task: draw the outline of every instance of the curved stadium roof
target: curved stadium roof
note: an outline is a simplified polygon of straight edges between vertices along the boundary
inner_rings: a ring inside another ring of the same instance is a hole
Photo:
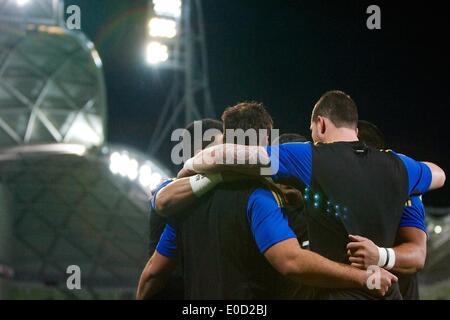
[[[69,295],[70,293],[65,287],[67,277],[66,268],[71,265],[79,265],[82,271],[82,287],[92,293],[104,288],[117,288],[134,290],[140,273],[148,257],[147,247],[148,241],[148,205],[149,194],[138,181],[110,172],[110,158],[114,148],[92,150],[88,152],[81,145],[44,145],[31,147],[18,147],[1,151],[0,156],[0,219],[2,223],[0,241],[0,263],[9,266],[14,273],[13,277],[16,282],[53,285]],[[163,179],[168,176],[157,166],[147,162]],[[141,162],[138,155],[132,155]]]
[[[57,26],[28,25],[26,31],[9,24],[4,24],[0,33],[0,146],[47,143],[75,143],[90,146],[99,146],[105,141],[106,100],[101,61],[92,43],[81,32],[72,32]]]

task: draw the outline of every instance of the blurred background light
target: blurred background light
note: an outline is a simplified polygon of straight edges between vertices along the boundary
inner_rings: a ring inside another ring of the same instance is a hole
[[[182,4],[181,0],[153,0],[154,10],[156,14],[165,16],[176,17],[180,17]]]
[[[150,186],[151,182],[152,168],[148,165],[144,165],[140,168],[139,175],[139,182],[143,187],[147,188]]]
[[[150,32],[150,36],[154,37],[169,38],[174,38],[177,34],[177,25],[176,21],[170,19],[160,18],[152,18],[149,23]]]
[[[119,173],[122,177],[126,177],[128,174],[128,168],[130,160],[129,156],[126,154],[122,154],[119,161],[118,165],[119,169]]]
[[[113,174],[119,174],[120,170],[119,166],[121,158],[121,157],[120,153],[116,152],[114,152],[110,157],[110,169]]]
[[[118,175],[124,178],[127,178],[131,181],[137,181],[141,188],[148,194],[154,189],[168,176],[165,172],[152,162],[141,158],[138,155],[134,156],[127,151],[113,151],[109,157],[109,169],[114,175]]]
[[[128,166],[127,175],[130,180],[133,181],[137,179],[138,175],[139,164],[138,164],[137,160],[133,159],[131,159],[128,164]]]
[[[158,42],[152,41],[154,42],[150,42],[148,46],[147,45],[146,56],[147,62],[151,64],[156,64],[167,61],[169,57],[168,49],[167,45],[164,45]]]
[[[149,187],[151,191],[152,190],[156,188],[160,183],[162,179],[162,175],[156,172],[152,174],[150,178],[150,183]]]
[[[29,3],[30,0],[16,0],[17,5],[19,6],[23,6]]]

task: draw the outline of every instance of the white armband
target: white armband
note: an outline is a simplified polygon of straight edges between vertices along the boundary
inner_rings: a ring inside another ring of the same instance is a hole
[[[385,268],[386,270],[390,270],[394,268],[396,259],[395,251],[391,248],[388,248],[378,247],[379,257],[378,263],[377,265],[382,268]]]
[[[223,181],[222,175],[219,173],[215,174],[203,175],[196,175],[189,178],[190,183],[193,193],[198,197],[200,197],[207,193],[215,187],[215,186]]]
[[[387,264],[385,268],[386,270],[390,270],[393,269],[395,265],[396,259],[395,251],[391,248],[389,248],[388,250],[387,248],[388,254],[388,259]]]
[[[191,158],[189,159],[184,163],[184,167],[182,167],[186,170],[190,171],[194,171],[194,158]]]
[[[385,248],[382,248],[378,247],[379,256],[379,260],[378,261],[377,266],[383,268],[386,264],[387,256],[387,252]]]

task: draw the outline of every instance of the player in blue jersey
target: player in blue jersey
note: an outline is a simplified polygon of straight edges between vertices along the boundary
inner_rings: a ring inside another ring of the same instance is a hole
[[[367,228],[362,221],[373,222],[374,238],[380,237],[386,243],[393,244],[401,217],[401,205],[408,197],[442,187],[445,181],[445,173],[435,164],[427,162],[418,162],[406,156],[390,151],[384,156],[375,150],[370,150],[362,146],[357,137],[357,124],[358,118],[356,106],[351,98],[343,92],[333,91],[325,94],[315,106],[311,120],[311,130],[313,139],[316,144],[291,144],[268,148],[221,146],[207,150],[185,164],[185,172],[192,171],[206,173],[228,170],[254,175],[270,157],[273,179],[278,180],[294,177],[308,188],[315,188],[323,193],[329,198],[337,197],[341,201],[351,203],[353,209],[361,207],[374,211],[365,219],[361,219],[362,210],[352,210],[353,218],[345,221],[346,215],[339,212],[336,204],[336,217],[343,218],[340,226],[334,225],[338,229],[344,227],[348,230],[358,230]],[[256,164],[223,163],[225,158],[229,159],[230,153],[236,160],[238,154],[246,154],[248,158],[256,158],[266,160]],[[383,264],[392,270],[395,260],[395,252],[391,247],[381,258]],[[341,257],[343,232],[334,230],[337,235],[339,248],[333,248],[335,257]],[[319,216],[321,220],[316,224],[324,228],[326,224],[325,214]],[[316,239],[315,243],[321,243],[321,251],[326,248],[324,239]],[[395,212],[395,216],[391,219],[385,215],[390,212]],[[317,201],[315,209],[321,209],[322,204]],[[377,214],[375,208],[381,209],[383,217]],[[367,153],[371,155],[367,161],[363,160],[367,157]],[[377,201],[380,191],[383,196]],[[382,224],[388,221],[387,228]],[[339,153],[345,149],[347,153]],[[387,205],[387,200],[392,202]],[[352,152],[356,155],[351,157]],[[354,197],[349,196],[354,193]]]
[[[426,246],[427,239],[425,215],[425,209],[421,199],[421,195],[414,195],[409,198],[405,204],[397,235],[396,246],[392,249],[395,251],[396,259],[395,264],[392,270],[398,274],[400,290],[404,300],[419,300],[419,293],[417,272],[421,270],[424,266],[426,258],[427,244]],[[348,245],[350,260],[354,266],[361,268],[366,268],[371,265],[377,265],[380,257],[379,252],[384,250],[367,238],[359,236],[350,236],[351,243]],[[385,149],[385,143],[383,135],[375,125],[365,121],[359,121],[358,128],[358,135],[360,140],[378,149]]]
[[[355,269],[349,268],[345,265],[334,263],[311,252],[301,249],[296,236],[289,227],[286,217],[282,211],[278,196],[266,189],[258,188],[250,194],[246,208],[246,215],[247,221],[244,225],[248,225],[260,254],[264,256],[271,265],[282,274],[319,287],[351,287],[364,288],[368,277],[367,273],[355,274]],[[178,250],[176,226],[168,225],[158,245],[157,252],[142,275],[137,296],[141,298],[152,296],[164,283],[164,278],[170,270],[175,252]],[[204,184],[199,182],[200,177],[188,180],[184,191],[181,185],[183,179],[177,180],[181,187],[178,193],[180,197],[188,192],[197,195],[204,192]],[[388,273],[381,271],[382,286],[377,288],[379,293],[384,294],[391,283],[397,280]],[[235,116],[244,110],[258,109],[261,107],[250,105],[236,111]],[[198,233],[191,233],[191,236],[202,236]],[[166,206],[170,207],[170,203],[161,206],[162,210]],[[209,227],[220,226],[215,224],[208,224]],[[197,269],[202,261],[198,261]],[[236,204],[229,203],[229,207]],[[159,191],[163,193],[165,188]],[[228,216],[222,216],[225,220]],[[210,176],[208,180],[213,180]],[[235,248],[238,253],[239,248]],[[198,275],[194,278],[198,279]]]
[[[220,172],[224,170],[250,174],[258,174],[265,163],[270,163],[272,168],[272,177],[276,180],[287,178],[296,178],[308,188],[311,184],[313,165],[312,156],[314,144],[310,143],[294,143],[265,148],[254,146],[236,146],[219,145],[202,151],[195,157],[186,162],[184,168],[184,174]],[[357,132],[358,114],[356,105],[348,95],[340,91],[331,91],[324,94],[314,108],[311,119],[311,132],[314,143],[326,144],[352,142],[359,141]],[[407,172],[408,178],[408,195],[421,194],[431,190],[441,188],[445,182],[445,172],[438,166],[430,162],[418,162],[404,155],[392,152],[401,160]],[[230,150],[236,161],[239,153],[246,154],[248,159],[257,158],[261,161],[257,163],[238,164],[237,161],[230,163],[225,162],[230,157]],[[351,105],[352,110],[348,109],[345,102]]]
[[[213,143],[219,143],[222,139],[222,131],[223,127],[221,121],[210,119],[203,119],[189,124],[185,129],[184,136],[187,142],[189,142],[191,146],[191,153],[185,156],[190,157],[196,154],[203,149],[209,146]],[[168,219],[158,214],[155,209],[154,197],[152,197],[149,215],[149,257],[152,257],[156,250],[157,245],[168,221]],[[181,274],[181,269],[177,268],[176,272],[173,272],[164,290],[162,290],[156,298],[162,300],[169,300],[182,299],[184,295],[183,280]],[[170,179],[163,181],[155,190],[151,190],[153,195],[173,181],[175,179]],[[208,130],[214,135],[214,141],[203,141],[203,137]],[[196,143],[195,138],[195,134],[201,134],[201,137],[197,137],[200,143]]]

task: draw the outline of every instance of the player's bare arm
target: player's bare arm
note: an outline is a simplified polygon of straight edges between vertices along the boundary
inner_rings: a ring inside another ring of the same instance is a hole
[[[153,256],[149,259],[142,273],[140,278],[136,295],[136,300],[145,300],[150,299],[164,288],[171,273],[174,269],[176,265],[176,261],[172,258],[166,257],[162,255],[157,252],[155,252]]]
[[[407,274],[412,274],[421,270],[424,266],[426,258],[426,246],[427,236],[422,230],[411,227],[403,227],[399,229],[397,237],[396,245],[393,249],[395,254],[395,262],[391,270],[395,272]],[[347,247],[350,261],[352,266],[363,269],[366,269],[370,266],[379,264],[380,256],[380,248],[372,241],[364,237],[349,235],[350,242]],[[381,251],[386,249],[381,248]]]
[[[297,239],[290,239],[276,244],[265,252],[265,256],[275,269],[285,276],[302,283],[308,285],[325,288],[330,288],[331,285],[334,288],[367,288],[367,281],[369,274],[365,271],[346,265],[336,263],[310,251],[301,249]],[[373,291],[374,294],[384,296],[393,283],[397,283],[397,278],[393,275],[385,270],[380,269],[380,288]]]

